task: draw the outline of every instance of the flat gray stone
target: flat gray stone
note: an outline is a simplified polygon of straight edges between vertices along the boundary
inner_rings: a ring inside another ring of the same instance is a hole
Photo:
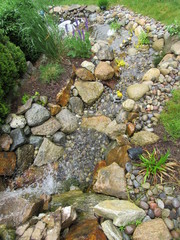
[[[32,104],[33,100],[31,97],[30,99],[28,99],[26,103],[23,105],[19,107],[18,108],[17,114],[23,114],[28,110],[30,109]]]
[[[56,145],[46,138],[44,138],[43,142],[34,161],[34,165],[39,166],[40,166],[57,161],[61,157],[62,157],[64,151],[63,147],[59,146]]]
[[[29,143],[35,147],[40,147],[41,144],[43,140],[43,138],[39,136],[35,136],[31,135],[29,139]]]
[[[50,112],[44,107],[38,104],[34,103],[30,109],[25,113],[25,117],[29,126],[32,127],[37,126],[41,124],[50,118]]]

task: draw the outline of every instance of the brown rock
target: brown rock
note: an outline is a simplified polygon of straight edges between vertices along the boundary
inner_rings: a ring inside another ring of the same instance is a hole
[[[73,85],[73,81],[74,80],[70,79],[66,86],[57,94],[56,99],[56,103],[64,107],[65,106],[66,106],[69,101],[70,97],[71,86]]]
[[[110,80],[114,75],[114,69],[106,62],[100,62],[96,68],[95,71],[95,75],[97,79],[102,80]]]
[[[117,77],[119,77],[119,67],[117,65],[115,61],[113,61],[111,65],[114,70],[114,75]]]
[[[125,135],[121,135],[117,137],[116,137],[115,141],[116,139],[117,143],[119,146],[130,145],[130,143],[127,136]]]
[[[161,209],[157,207],[157,208],[154,209],[154,213],[155,217],[161,217],[162,213],[162,210]]]
[[[132,123],[128,123],[127,126],[127,130],[126,128],[128,136],[130,137],[134,134],[135,130],[135,125]]]
[[[40,199],[42,199],[44,203],[43,206],[43,210],[45,211],[49,210],[51,199],[52,201],[52,196],[50,195],[42,194],[40,197]]]
[[[110,151],[107,156],[106,159],[107,165],[109,165],[113,163],[114,162],[116,162],[120,167],[125,168],[125,164],[130,161],[127,151],[130,147],[131,149],[130,145],[125,145],[123,146],[118,147],[120,146],[118,146],[111,150]]]
[[[123,199],[127,199],[126,185],[126,181],[124,171],[124,169],[120,167],[117,163],[114,162],[109,166],[103,168],[99,170],[97,180],[93,187],[93,189],[95,192],[102,193],[106,195],[114,196]]]
[[[18,107],[18,108],[17,114],[20,115],[18,114],[23,114],[28,110],[30,109],[32,104],[33,100],[31,97],[30,99],[28,99],[26,103],[23,105]]]
[[[2,134],[4,135],[0,136],[0,151],[1,149],[5,151],[9,151],[11,145],[13,141],[11,137],[7,134]]]
[[[128,121],[131,122],[138,117],[139,117],[139,113],[135,112],[130,112],[128,115]]]
[[[32,134],[35,135],[45,136],[48,135],[52,135],[58,131],[61,127],[61,125],[57,119],[53,117],[51,117],[51,118],[42,124],[42,125],[31,128]]]
[[[60,112],[61,108],[60,106],[55,104],[49,103],[48,106],[50,108],[50,112],[52,116],[54,116]]]
[[[71,227],[69,232],[65,238],[65,240],[105,240],[107,239],[103,232],[99,227],[97,220],[92,219],[94,220],[85,220]]]
[[[152,209],[153,210],[157,208],[157,203],[151,202],[149,203],[150,209]]]
[[[180,237],[180,233],[178,233],[178,231],[173,230],[172,232],[171,230],[171,234],[173,238],[174,239],[179,239]]]
[[[76,72],[77,77],[84,81],[91,81],[95,80],[95,77],[92,73],[92,72],[84,68],[77,68],[75,74]]]
[[[133,240],[161,240],[159,239],[167,240],[171,240],[171,235],[167,227],[162,219],[158,218],[159,219],[154,219],[150,221],[142,223],[143,224],[138,225],[134,232],[133,236]]]
[[[106,128],[109,124],[111,121],[111,119],[105,116],[102,115],[100,116],[91,117],[87,118],[83,117],[82,120],[81,127],[86,128],[91,128],[96,130],[100,132],[104,132]]]
[[[106,167],[107,165],[105,160],[101,160],[103,161],[98,162],[95,167],[94,170],[93,176],[93,180],[97,180],[99,170],[102,168]]]
[[[14,172],[16,165],[16,154],[13,152],[0,152],[0,176],[11,176]]]

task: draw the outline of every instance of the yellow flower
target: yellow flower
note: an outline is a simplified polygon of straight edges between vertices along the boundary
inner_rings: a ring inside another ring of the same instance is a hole
[[[123,95],[122,94],[119,90],[116,92],[118,97],[121,98],[122,98]]]

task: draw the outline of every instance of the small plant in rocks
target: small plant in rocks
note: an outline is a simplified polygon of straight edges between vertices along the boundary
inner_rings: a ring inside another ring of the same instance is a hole
[[[156,149],[154,149],[152,153],[146,151],[146,153],[144,156],[143,154],[139,156],[139,158],[141,161],[142,162],[135,165],[139,167],[143,170],[140,170],[140,173],[144,175],[144,184],[148,178],[152,178],[155,185],[156,182],[157,184],[157,179],[158,177],[161,181],[161,184],[164,178],[165,177],[169,177],[173,179],[174,178],[174,174],[175,168],[179,165],[174,161],[176,160],[168,162],[167,161],[170,155],[170,151],[168,150],[166,154],[159,156],[159,155]]]
[[[30,97],[28,94],[24,93],[23,97],[21,99],[22,104],[25,104],[28,100]]]
[[[138,38],[138,43],[136,47],[138,47],[136,48],[143,46],[141,45],[146,45],[150,44],[149,37],[148,39],[148,34],[146,32],[142,31],[141,32]]]
[[[56,81],[58,78],[64,71],[62,67],[59,63],[50,63],[44,66],[40,66],[40,80],[42,80],[42,82],[46,83],[50,83],[52,81]]]
[[[116,31],[120,30],[121,26],[121,24],[116,20],[117,21],[114,21],[110,24],[110,28],[115,31]]]
[[[86,32],[84,29],[80,29],[79,26],[77,19],[76,21],[76,25],[77,27],[75,31],[74,29],[72,35],[68,32],[68,28],[66,27],[67,38],[65,36],[64,43],[67,49],[67,56],[74,58],[80,57],[87,58],[91,56],[91,44],[89,38],[88,27],[88,23],[87,18],[85,24],[86,30]]]
[[[173,36],[174,35],[178,35],[180,39],[180,24],[175,20],[173,24],[167,26],[166,28],[170,35]]]

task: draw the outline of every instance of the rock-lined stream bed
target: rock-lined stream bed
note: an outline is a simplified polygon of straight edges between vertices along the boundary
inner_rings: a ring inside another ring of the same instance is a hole
[[[98,8],[94,6],[84,7],[77,5],[69,7],[56,7],[49,12],[59,16],[60,22],[59,28],[65,25],[65,20],[69,30],[73,28],[72,24],[75,18],[80,20],[87,16],[93,30],[90,37],[93,55],[91,61],[83,61],[80,68],[73,69],[76,80],[70,79],[66,87],[60,90],[56,98],[56,104],[49,102],[46,96],[39,96],[29,99],[25,105],[19,107],[17,113],[10,114],[1,128],[0,143],[0,187],[2,191],[0,197],[0,225],[0,237],[4,240],[8,234],[15,238],[15,233],[5,227],[16,228],[16,239],[126,239],[147,240],[156,239],[179,239],[180,233],[180,195],[175,185],[163,184],[153,184],[148,181],[144,183],[142,175],[128,154],[128,150],[135,146],[143,148],[147,145],[156,143],[160,138],[154,132],[154,127],[158,126],[160,114],[166,102],[172,95],[172,90],[179,88],[180,78],[180,41],[175,37],[171,37],[166,30],[165,26],[155,20],[135,14],[123,7],[117,6],[105,12],[100,12]],[[142,30],[148,33],[150,44],[138,46],[138,38]],[[156,68],[153,63],[154,58],[163,48],[166,54]],[[118,32],[111,30],[109,24],[116,20],[120,21],[121,27]],[[88,192],[84,194],[81,190]]]

